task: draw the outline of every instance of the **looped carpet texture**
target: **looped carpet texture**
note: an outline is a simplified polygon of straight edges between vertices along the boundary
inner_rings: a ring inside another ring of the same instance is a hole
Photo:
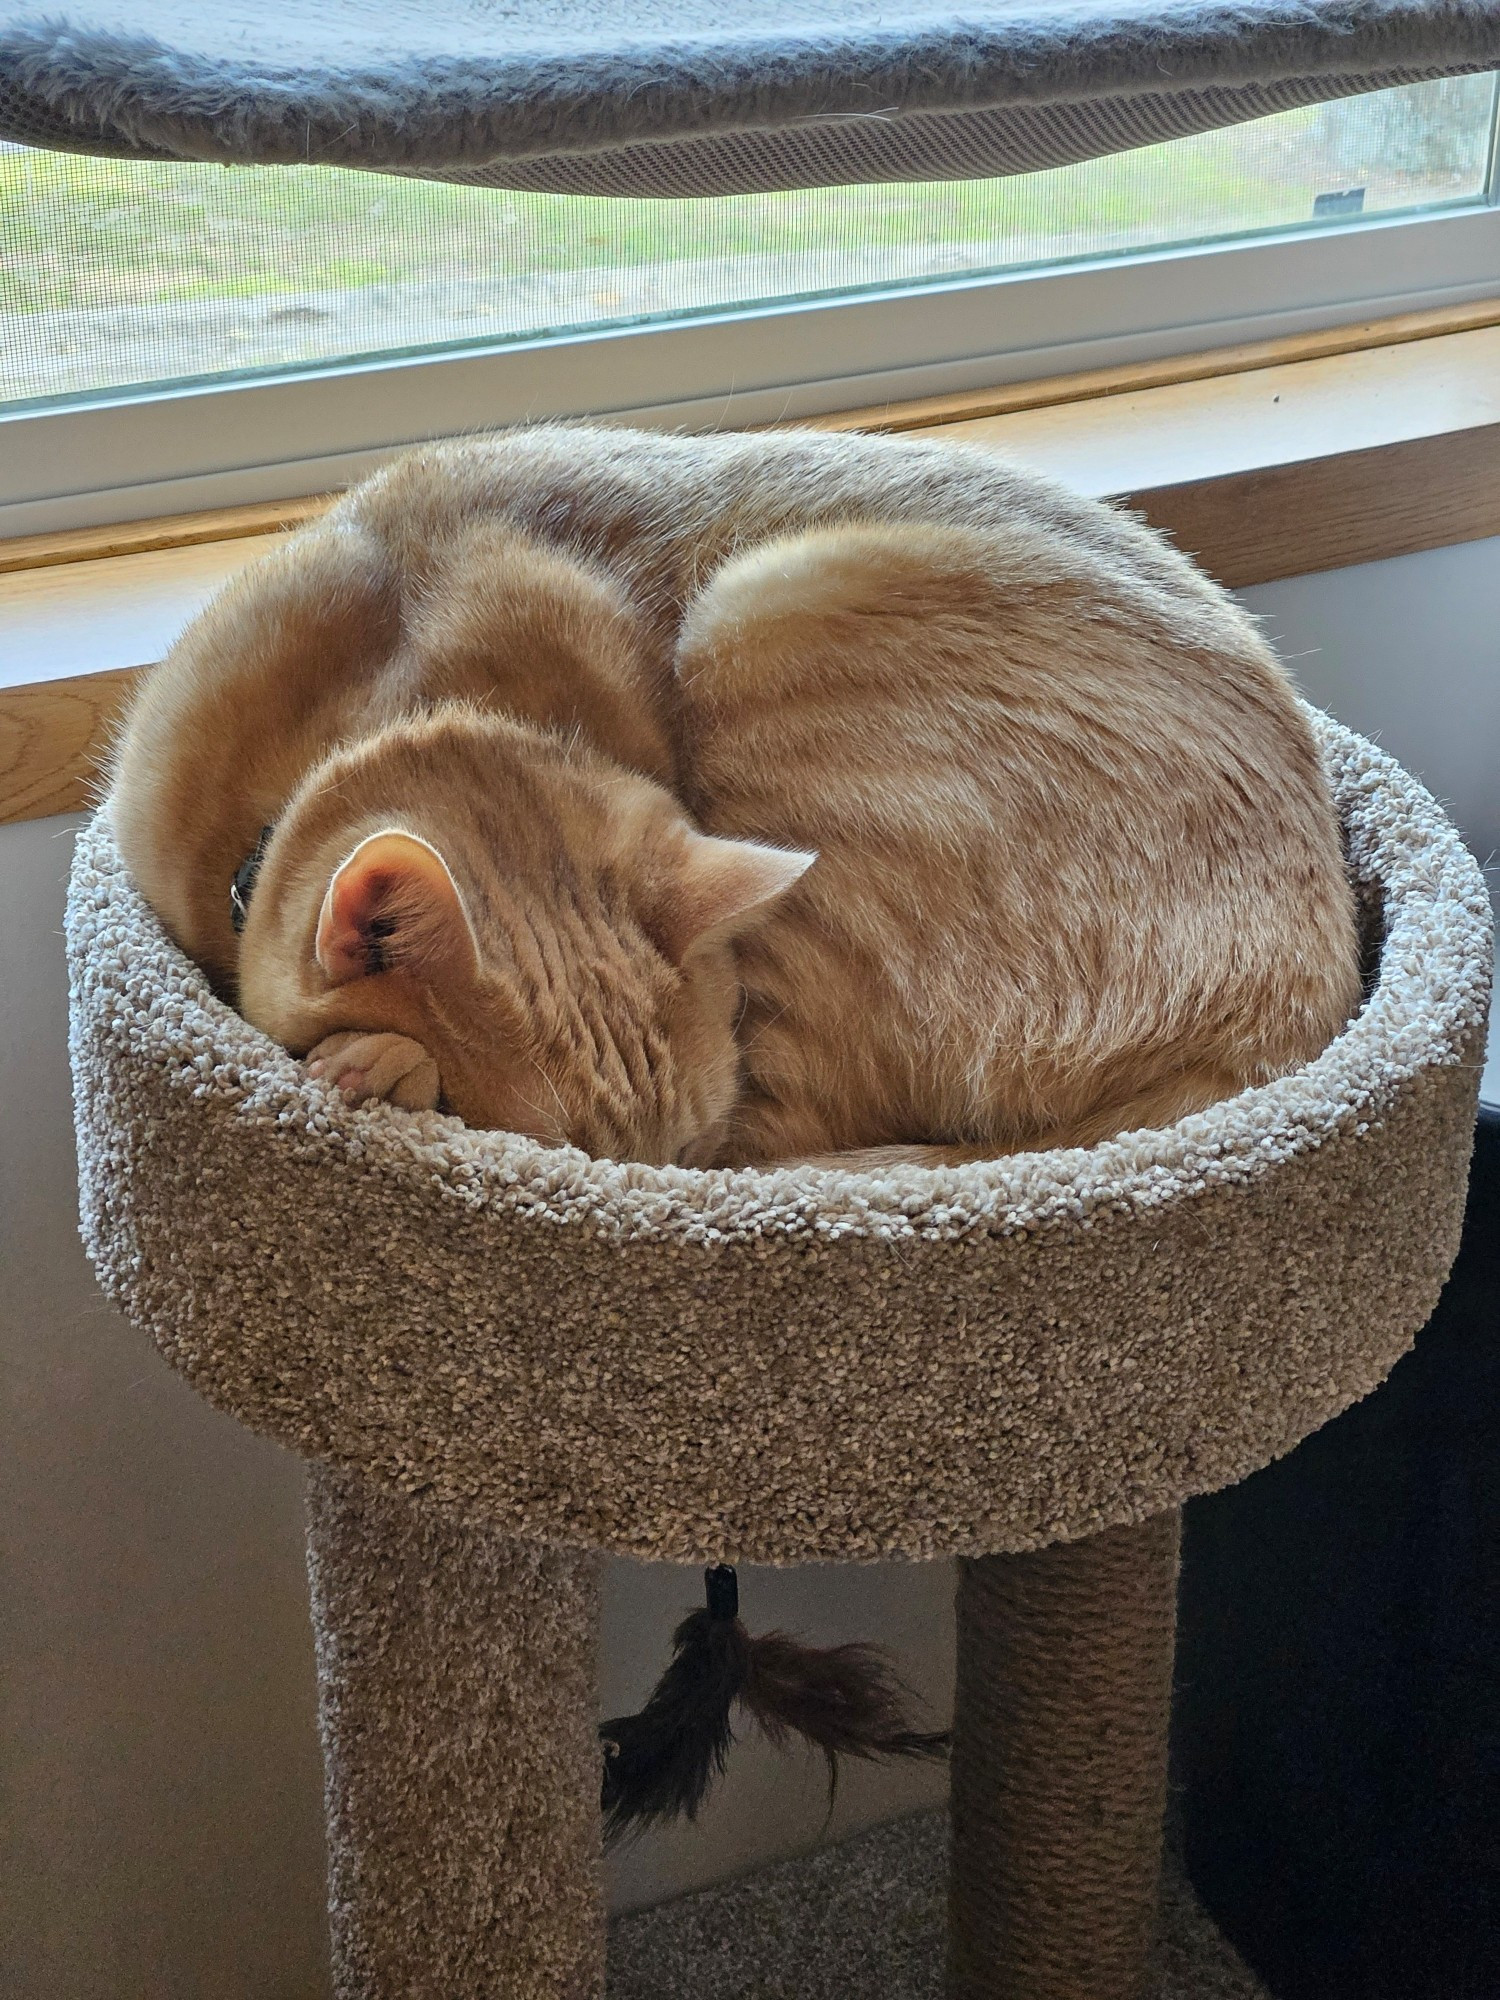
[[[681,1560],[789,1561],[1014,1552],[1139,1520],[1252,1472],[1379,1383],[1429,1314],[1457,1245],[1488,998],[1491,916],[1480,872],[1430,797],[1388,757],[1339,725],[1314,718],[1371,934],[1371,991],[1359,1017],[1305,1070],[1178,1123],[1092,1147],[868,1178],[831,1170],[693,1171],[600,1161],[430,1115],[348,1105],[223,1005],[169,940],[123,870],[105,818],[80,836],[67,915],[83,1233],[105,1288],[207,1399],[288,1447],[507,1534],[544,1544]]]

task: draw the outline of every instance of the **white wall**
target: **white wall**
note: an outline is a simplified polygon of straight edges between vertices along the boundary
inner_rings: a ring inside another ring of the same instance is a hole
[[[1241,592],[1309,698],[1380,744],[1423,780],[1447,810],[1488,874],[1493,899],[1500,891],[1500,538],[1338,571],[1284,580]],[[1500,1103],[1500,1018],[1492,1017],[1489,1056],[1481,1088],[1486,1102]]]
[[[14,2000],[309,2000],[325,1990],[320,1802],[296,1464],[201,1405],[97,1295],[76,1239],[65,1043],[66,997],[60,925],[72,821],[0,827],[0,1341],[6,1389],[0,1435],[0,1520],[6,1569],[0,1642],[4,1776],[0,1990]],[[1384,742],[1445,798],[1483,859],[1500,846],[1500,541],[1252,590],[1309,694]],[[941,1566],[745,1573],[746,1614],[755,1625],[785,1624],[816,1638],[883,1637],[939,1708],[948,1700],[950,1582]],[[818,1774],[746,1745],[703,1823],[644,1841],[614,1869],[617,1902],[641,1902],[815,1840],[824,1828]],[[636,1705],[663,1661],[670,1623],[697,1598],[697,1573],[615,1563],[606,1584],[605,1712]],[[850,1772],[832,1830],[937,1794],[936,1774]]]

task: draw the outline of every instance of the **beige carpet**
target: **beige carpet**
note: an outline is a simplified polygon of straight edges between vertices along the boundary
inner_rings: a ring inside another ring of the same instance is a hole
[[[941,2000],[946,1856],[946,1816],[939,1811],[905,1817],[841,1845],[614,1922],[610,1933],[609,2000],[876,2000]],[[1165,1926],[1160,1953],[1159,2000],[1269,2000],[1269,1996],[1219,1934],[1182,1878],[1173,1870],[1164,1885]]]

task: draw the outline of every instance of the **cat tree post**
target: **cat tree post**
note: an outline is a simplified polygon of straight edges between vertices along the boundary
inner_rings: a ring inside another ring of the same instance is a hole
[[[590,1556],[546,1550],[448,1520],[397,1493],[382,1493],[358,1475],[313,1465],[307,1480],[309,1576],[317,1656],[329,1858],[329,1905],[335,2000],[451,2000],[460,1995],[525,1996],[525,2000],[591,2000],[604,1989],[604,1927],[599,1870],[599,1754],[596,1724],[597,1561]]]
[[[1146,1522],[1030,1553],[961,1562],[953,1755],[948,1993],[951,2000],[1142,2000],[1152,1946],[1161,1862],[1176,1602],[1180,1514],[1175,1508]]]

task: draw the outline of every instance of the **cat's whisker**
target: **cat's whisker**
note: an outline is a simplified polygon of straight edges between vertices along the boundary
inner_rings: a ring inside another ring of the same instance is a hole
[[[554,1081],[546,1069],[533,1059],[533,1069],[546,1085],[553,1097],[564,1122],[564,1129],[567,1130],[568,1118],[567,1107]]]

